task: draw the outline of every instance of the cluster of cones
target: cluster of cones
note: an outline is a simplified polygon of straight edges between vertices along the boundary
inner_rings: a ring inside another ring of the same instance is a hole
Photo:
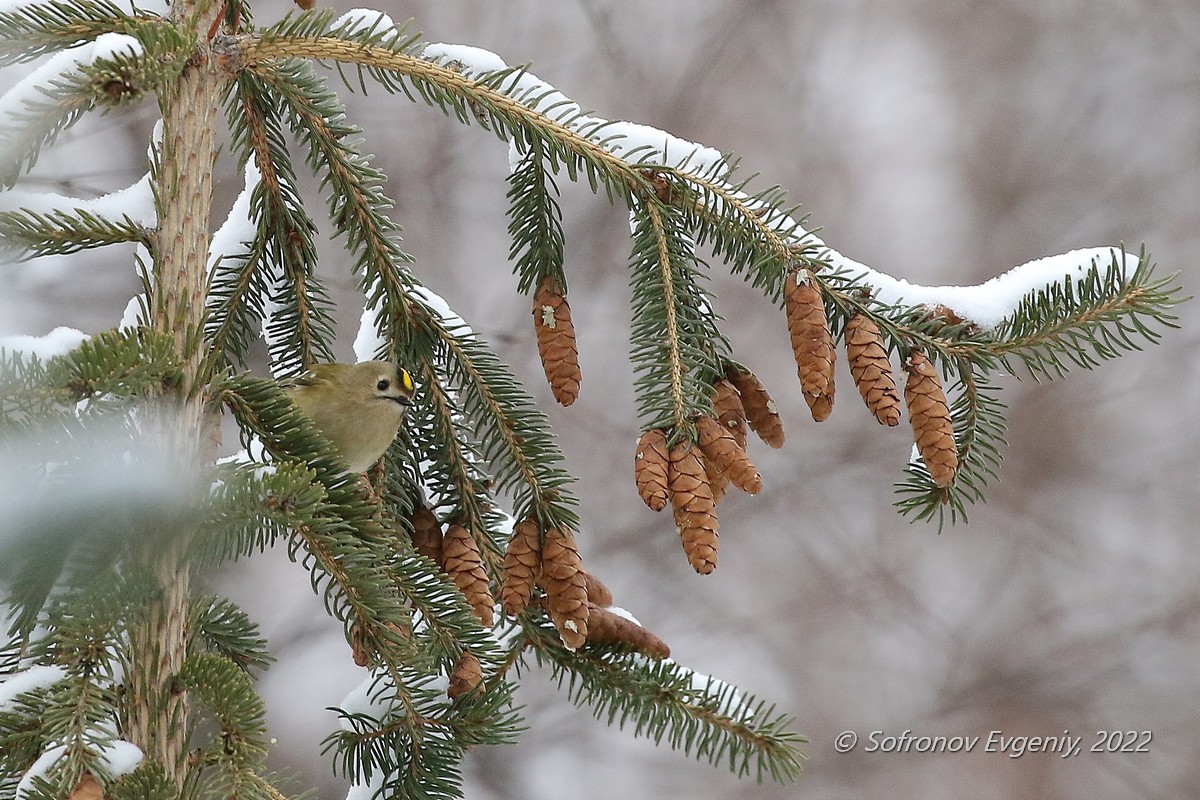
[[[695,417],[695,438],[657,428],[645,431],[638,441],[635,456],[635,479],[640,497],[652,510],[661,511],[670,503],[685,553],[694,570],[706,575],[716,568],[719,536],[715,508],[730,484],[753,495],[761,489],[761,478],[746,453],[747,426],[772,447],[781,447],[785,434],[775,404],[758,378],[741,366],[728,365],[724,378],[714,383],[711,396],[714,415]],[[789,272],[784,289],[786,318],[804,398],[815,421],[824,421],[831,413],[835,396],[834,369],[836,353],[820,288],[806,269]],[[921,350],[914,348],[907,353],[904,395],[916,446],[935,484],[949,487],[957,471],[958,459],[949,407],[935,368]],[[855,313],[845,325],[844,338],[850,370],[864,403],[882,425],[897,426],[901,417],[901,403],[881,332],[869,317]]]
[[[834,397],[833,368],[836,352],[826,317],[821,291],[807,269],[790,271],[785,281],[784,294],[787,323],[804,396],[815,421],[823,421],[831,413]],[[905,363],[906,379],[904,394],[915,442],[927,469],[937,486],[948,487],[953,481],[959,465],[949,407],[936,370],[920,348],[911,348]],[[856,312],[846,323],[844,337],[850,370],[864,402],[881,424],[894,427],[900,420],[900,402],[889,359],[879,328],[865,315]]]
[[[572,531],[554,528],[542,529],[530,518],[516,525],[503,562],[500,589],[501,607],[513,617],[532,605],[542,608],[552,620],[565,646],[573,650],[587,643],[618,644],[658,659],[669,656],[669,647],[658,637],[612,606],[612,594],[598,579],[583,570]],[[444,527],[432,510],[418,502],[410,518],[414,550],[436,563],[465,599],[485,629],[493,627],[496,604],[484,561],[474,535],[463,525],[454,522]],[[451,699],[483,690],[482,664],[474,654],[464,650],[451,670],[448,693]],[[364,667],[372,660],[366,650],[356,644],[354,654],[355,662]]]
[[[656,658],[666,658],[670,649],[661,639],[632,620],[613,609],[611,592],[599,580],[583,569],[573,533],[568,529],[540,526],[536,520],[528,518],[515,525],[502,566],[501,603],[506,614],[516,616],[534,603],[544,609],[555,626],[564,645],[573,651],[588,642],[621,644]]]
[[[774,402],[759,379],[748,370],[730,365],[724,378],[714,384],[712,394],[713,416],[701,415],[695,419],[696,439],[692,441],[682,437],[672,442],[666,430],[655,428],[645,431],[639,439],[635,455],[635,479],[640,497],[652,510],[659,511],[671,505],[683,547],[691,565],[698,573],[709,574],[716,568],[718,549],[718,523],[715,509],[730,484],[752,495],[762,490],[761,476],[746,452],[747,426],[771,447],[781,447],[784,441],[783,427]]]
[[[712,388],[713,415],[694,418],[695,433],[650,428],[638,440],[635,461],[635,477],[640,497],[656,512],[671,505],[684,549],[693,568],[706,575],[717,564],[718,526],[715,508],[730,484],[753,495],[761,490],[761,478],[745,451],[748,425],[769,445],[780,448],[785,434],[774,403],[757,377],[739,366],[730,365]],[[820,286],[808,269],[790,269],[784,287],[786,319],[804,398],[815,421],[824,421],[831,414],[835,395],[834,368],[836,354]],[[934,482],[942,488],[952,484],[959,464],[949,406],[936,370],[919,347],[906,353],[904,397],[917,448]],[[578,397],[581,376],[574,328],[563,286],[555,279],[547,276],[534,294],[533,313],[540,357],[554,396],[565,407]],[[870,318],[858,312],[847,321],[843,335],[850,370],[864,403],[882,425],[897,426],[901,418],[901,401],[881,332]],[[557,541],[558,531],[549,531],[546,542]]]

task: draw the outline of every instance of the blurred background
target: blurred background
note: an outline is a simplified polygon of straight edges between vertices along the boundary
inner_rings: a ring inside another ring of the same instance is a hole
[[[781,311],[714,264],[713,288],[738,358],[757,372],[775,396],[789,433],[784,450],[750,446],[766,485],[759,497],[732,496],[721,505],[722,559],[714,576],[698,577],[687,565],[670,520],[641,506],[631,480],[636,424],[628,362],[627,215],[577,187],[562,186],[572,303],[584,376],[581,397],[569,410],[555,407],[537,359],[527,298],[516,296],[505,231],[506,147],[493,136],[381,91],[345,97],[393,197],[417,276],[451,303],[519,374],[550,415],[579,486],[584,562],[642,622],[669,642],[678,661],[778,703],[811,740],[805,773],[794,786],[757,785],[607,727],[571,705],[535,668],[525,672],[519,694],[531,727],[517,746],[473,752],[464,765],[468,798],[977,798],[1183,798],[1200,796],[1200,455],[1200,304],[1189,302],[1163,344],[1056,383],[1004,380],[1010,428],[1002,474],[967,524],[945,530],[901,520],[890,504],[911,444],[908,426],[883,430],[855,400],[843,358],[837,366],[844,397],[828,423],[814,425],[801,398]],[[391,2],[382,9],[435,41],[475,44],[532,70],[599,115],[643,122],[742,156],[744,172],[787,187],[831,246],[864,263],[918,283],[975,284],[1031,259],[1085,246],[1147,243],[1163,272],[1181,271],[1187,293],[1195,293],[1200,240],[1200,6],[1189,0],[995,0],[988,2],[779,0],[512,0],[502,3]],[[262,679],[278,744],[273,764],[329,799],[345,794],[318,745],[336,722],[328,710],[361,680],[338,627],[326,619],[302,569],[273,552],[206,578],[257,617],[280,660]],[[74,259],[46,259],[0,271],[0,333],[43,333],[61,323],[96,332],[114,325],[137,285],[129,254],[108,250]],[[87,119],[47,152],[25,186],[91,197],[130,184],[142,175],[154,106]],[[890,754],[863,752],[873,730],[897,737],[907,730],[918,736],[1082,736],[1082,754]],[[339,356],[349,360],[361,304],[337,242],[325,243],[320,271],[335,288],[341,314]],[[1147,753],[1090,753],[1100,731],[1152,731]],[[217,169],[222,214],[242,186],[227,157]],[[254,7],[259,23],[279,19],[291,5],[273,0]],[[835,752],[834,737],[855,730],[861,745],[849,755]]]

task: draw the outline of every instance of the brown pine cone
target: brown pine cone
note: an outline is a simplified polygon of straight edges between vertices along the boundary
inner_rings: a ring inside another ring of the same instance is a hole
[[[471,693],[481,693],[483,689],[482,680],[483,680],[481,663],[477,657],[468,651],[463,651],[454,666],[449,679],[448,696],[452,699]]]
[[[723,427],[730,431],[739,445],[744,449],[747,441],[747,419],[742,399],[734,385],[726,380],[718,380],[713,385],[712,403],[714,414]]]
[[[587,639],[588,643],[605,643],[622,644],[653,658],[660,659],[670,657],[670,648],[662,639],[637,623],[608,609],[593,605],[589,612],[589,629]]]
[[[865,403],[880,423],[889,426],[896,426],[900,420],[900,400],[892,374],[891,364],[883,344],[880,330],[870,318],[862,314],[854,314],[846,325],[845,338],[850,369],[856,384]]]
[[[570,529],[547,529],[543,550],[540,582],[546,592],[546,607],[563,643],[568,649],[576,650],[585,643],[588,631],[588,598],[584,574],[580,567],[581,563],[576,543]]]
[[[730,368],[727,372],[727,377],[737,390],[743,406],[746,419],[750,427],[765,443],[774,448],[782,448],[784,441],[784,428],[775,403],[765,387],[755,374],[747,370],[739,368]]]
[[[526,519],[516,525],[505,555],[502,568],[501,598],[504,611],[511,616],[516,616],[528,606],[539,571],[541,560],[541,551],[540,532],[536,522],[532,519]]]
[[[69,796],[68,800],[104,800],[105,796],[102,787],[95,777],[89,772],[84,772],[82,776]]]
[[[667,475],[669,455],[664,431],[660,429],[649,429],[642,434],[638,441],[635,457],[635,479],[639,495],[649,508],[655,511],[660,511],[667,505],[668,499]]]
[[[917,447],[924,463],[937,486],[946,487],[953,482],[958,465],[958,456],[949,407],[936,370],[922,351],[913,349],[906,364],[908,376],[905,387],[905,400]]]
[[[707,463],[714,466],[740,489],[751,494],[757,494],[762,488],[761,478],[757,469],[748,457],[744,449],[737,444],[732,434],[710,416],[699,416],[696,421],[699,445]]]
[[[415,550],[420,554],[440,565],[442,561],[443,533],[441,524],[432,510],[417,500],[410,518],[412,525],[411,539]]]
[[[534,298],[533,313],[539,352],[546,376],[556,400],[563,406],[570,406],[578,396],[581,380],[575,332],[568,303],[564,292],[557,280],[547,276],[542,282]]]
[[[609,589],[597,578],[587,571],[583,571],[588,601],[593,605],[602,606],[608,606],[612,604],[613,597]]]
[[[718,539],[718,526],[713,495],[706,476],[704,466],[697,446],[682,441],[671,450],[669,481],[674,514],[683,547],[690,563],[696,571],[702,574],[709,574],[715,569],[717,561]]]
[[[789,331],[804,396],[816,421],[823,421],[831,410],[834,393],[834,364],[836,355],[820,292],[813,282],[807,269],[789,272],[785,282],[785,308]]]
[[[476,541],[469,531],[461,525],[453,524],[448,529],[443,540],[443,558],[442,567],[472,607],[483,626],[488,629],[493,626],[494,600],[491,594],[488,578]]]

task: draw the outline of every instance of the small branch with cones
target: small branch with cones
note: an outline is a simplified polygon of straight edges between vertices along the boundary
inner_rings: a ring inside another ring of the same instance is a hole
[[[716,507],[731,484],[752,495],[762,490],[762,478],[746,452],[748,427],[773,448],[784,443],[784,429],[775,404],[762,382],[746,367],[727,360],[722,378],[713,382],[711,396],[713,414],[694,417],[694,441],[689,432],[650,428],[642,433],[635,449],[634,474],[638,494],[648,507],[659,512],[670,504],[685,553],[694,570],[705,575],[716,568],[719,540]],[[825,421],[832,410],[835,393],[833,371],[837,354],[820,283],[808,269],[789,270],[783,288],[785,314],[803,395],[815,422]],[[953,483],[958,467],[957,447],[948,403],[934,367],[919,347],[907,346],[905,398],[917,448],[935,484],[945,489]],[[866,407],[880,424],[894,428],[901,420],[901,401],[880,327],[868,316],[859,312],[850,315],[842,331],[850,372]]]

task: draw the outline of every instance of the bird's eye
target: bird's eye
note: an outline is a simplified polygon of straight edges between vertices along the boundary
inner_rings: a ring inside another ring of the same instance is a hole
[[[386,379],[382,379],[378,381],[376,386],[377,390],[382,392],[388,390],[390,386],[390,381]]]

